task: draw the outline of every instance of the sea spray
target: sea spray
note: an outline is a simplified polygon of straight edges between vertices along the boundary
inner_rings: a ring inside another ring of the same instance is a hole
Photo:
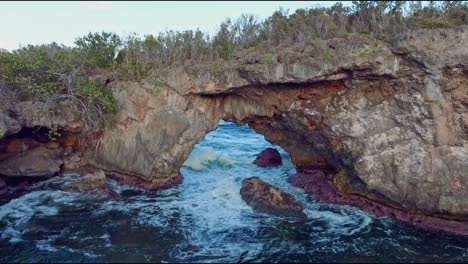
[[[180,171],[184,178],[183,183],[165,190],[151,191],[119,184],[111,179],[108,184],[120,197],[115,200],[107,200],[102,197],[64,192],[71,180],[76,179],[79,175],[68,175],[54,178],[32,185],[29,193],[17,193],[17,198],[0,207],[0,262],[239,262],[356,262],[369,261],[392,262],[413,262],[426,260],[448,262],[468,262],[468,240],[465,238],[419,231],[385,217],[376,217],[351,206],[320,203],[302,190],[291,185],[286,179],[296,173],[288,154],[277,146],[273,146],[249,128],[221,121],[218,129],[209,134],[197,145]],[[304,207],[307,219],[292,219],[256,213],[244,203],[239,194],[242,180],[254,175],[286,192],[291,193]],[[259,168],[252,163],[256,155],[268,147],[278,148],[284,165],[272,168]]]

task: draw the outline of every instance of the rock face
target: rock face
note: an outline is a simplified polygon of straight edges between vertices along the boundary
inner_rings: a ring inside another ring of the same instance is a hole
[[[162,73],[161,81],[139,83],[113,82],[119,110],[116,128],[106,131],[100,139],[92,158],[94,165],[129,178],[134,176],[151,183],[169,183],[179,176],[179,169],[195,144],[216,127],[219,119],[248,125],[273,143],[288,151],[298,171],[321,170],[331,175],[330,181],[339,193],[345,196],[357,195],[420,213],[452,216],[467,220],[468,210],[468,119],[467,115],[468,59],[468,27],[450,29],[422,30],[404,36],[393,46],[362,36],[354,36],[344,39],[317,40],[317,45],[304,48],[280,51],[271,58],[271,54],[248,54],[230,62],[214,62],[209,67],[185,65]]]
[[[21,127],[17,121],[6,114],[2,112],[0,112],[0,138],[2,138],[2,137],[10,134],[17,133],[21,128]]]
[[[99,140],[92,162],[94,166],[121,176],[138,176],[147,183],[164,186],[166,182],[178,182],[180,178],[179,169],[193,148],[194,143],[202,139],[208,131],[215,129],[217,125],[217,119],[208,117],[194,106],[190,100],[169,89],[164,89],[148,82],[141,85],[133,83],[123,83],[117,84],[113,83],[115,87],[115,95],[119,111],[115,119],[116,127],[106,132]]]
[[[280,146],[289,153],[298,172],[317,170],[324,171],[336,192],[345,197],[356,196],[421,214],[449,217],[468,222],[468,49],[468,26],[454,28],[416,31],[403,36],[393,46],[365,36],[357,35],[338,39],[320,40],[306,47],[293,47],[271,54],[246,51],[230,61],[211,62],[206,65],[186,65],[159,72],[157,78],[138,83],[113,81],[111,85],[116,99],[118,112],[114,119],[115,127],[105,130],[94,145],[87,149],[86,159],[92,165],[127,181],[164,187],[180,181],[179,169],[195,145],[209,132],[215,129],[220,119],[248,125],[270,142]],[[72,117],[59,117],[45,120],[33,118],[28,114],[33,103],[17,104],[12,111],[19,125],[29,127],[52,122],[66,126],[72,132],[84,125]]]
[[[32,128],[32,127],[43,126],[49,128],[56,126],[60,127],[69,131],[78,132],[83,130],[86,126],[85,122],[81,117],[78,110],[72,108],[72,106],[65,101],[58,105],[54,105],[57,109],[52,111],[51,106],[44,103],[31,101],[17,102],[10,110],[14,114],[15,118],[20,126]]]
[[[452,219],[441,216],[436,217],[423,214],[419,214],[416,212],[409,212],[401,208],[382,205],[379,201],[367,199],[366,197],[356,196],[344,196],[338,193],[325,174],[319,171],[311,171],[307,172],[300,172],[288,178],[288,181],[297,187],[304,189],[306,193],[314,194],[316,199],[323,202],[341,204],[351,205],[372,213],[379,216],[390,216],[400,221],[411,224],[421,229],[433,231],[443,231],[468,236],[468,225],[463,221],[457,221],[460,219]]]
[[[46,177],[50,177],[55,175],[60,171],[60,167],[63,163],[60,157],[60,150],[52,150],[41,146],[29,151],[19,153],[10,158],[0,162],[0,173],[5,176],[23,176]]]
[[[270,167],[281,166],[282,162],[281,157],[278,151],[278,150],[271,148],[267,148],[259,154],[257,155],[256,159],[253,163],[258,166],[261,167]]]
[[[284,192],[277,188],[276,188],[256,177],[252,177],[243,180],[240,192],[242,199],[257,212],[261,213],[265,213],[282,216],[302,217],[306,217],[303,211],[302,205],[297,202],[292,195]]]
[[[7,190],[7,186],[4,180],[0,178],[0,195],[4,194]]]
[[[95,193],[106,194],[112,197],[116,197],[118,195],[109,188],[104,171],[99,170],[91,174],[87,174],[81,178],[77,180],[70,182],[69,191],[72,191],[86,193]]]
[[[44,103],[29,101],[13,102],[8,110],[4,111],[0,111],[0,175],[11,177],[50,177],[56,175],[64,169],[76,168],[80,162],[70,156],[78,155],[79,141],[77,135],[86,131],[90,133],[95,132],[95,128],[81,120],[81,116],[69,105],[64,101],[53,107]],[[49,133],[49,128],[60,127],[60,135],[54,142]],[[67,163],[64,167],[64,159]]]

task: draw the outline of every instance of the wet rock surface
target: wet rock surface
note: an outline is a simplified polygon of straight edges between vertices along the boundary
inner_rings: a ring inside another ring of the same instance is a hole
[[[257,212],[262,213],[266,213],[281,216],[302,217],[306,217],[303,211],[302,205],[298,203],[292,195],[284,192],[279,189],[274,187],[257,177],[251,177],[243,180],[240,192],[242,199]]]
[[[161,181],[151,182],[134,177],[129,177],[124,175],[120,175],[115,173],[109,173],[109,178],[110,178],[116,181],[121,184],[132,186],[140,188],[151,191],[154,191],[167,188],[172,187],[175,185],[182,183],[183,179],[183,177],[179,174],[173,178],[167,179],[165,179]]]
[[[468,136],[467,106],[468,82],[468,26],[447,29],[419,30],[403,36],[393,45],[363,35],[324,40],[299,51],[293,48],[278,51],[273,61],[265,62],[266,53],[254,52],[235,60],[213,62],[208,66],[189,64],[161,71],[160,81],[143,80],[139,83],[114,80],[109,84],[112,88],[118,110],[113,119],[115,126],[104,131],[86,150],[86,158],[80,159],[79,165],[86,163],[117,175],[121,181],[152,188],[167,187],[181,181],[180,168],[194,146],[209,132],[215,129],[220,119],[251,127],[268,141],[281,147],[288,152],[298,171],[320,170],[328,173],[339,171],[344,173],[338,178],[329,180],[341,195],[355,194],[370,200],[386,197],[386,205],[429,214],[468,219]],[[77,133],[87,125],[70,111],[60,111],[54,116],[37,117],[32,114],[37,109],[48,109],[44,103],[27,101],[15,104],[9,111],[13,114],[2,121],[0,135],[4,137],[17,129],[16,123],[23,127],[58,126]],[[24,158],[34,148],[30,147],[23,155],[0,160],[11,176],[32,168],[19,169],[20,163],[29,162],[32,157]],[[360,50],[369,50],[367,56],[358,56]],[[58,151],[52,143],[47,151]],[[13,145],[11,151],[18,151],[20,145]],[[55,165],[50,172],[55,172],[59,165]]]
[[[371,213],[380,216],[388,216],[398,220],[415,226],[422,229],[432,231],[442,231],[468,236],[468,221],[461,220],[445,219],[429,215],[420,214],[420,212],[408,211],[401,207],[397,209],[390,204],[385,204],[385,201],[374,201],[358,195],[352,195],[344,196],[338,193],[335,188],[330,182],[330,178],[320,171],[307,171],[298,173],[288,178],[288,181],[295,186],[303,189],[307,193],[313,194],[317,200],[324,202],[349,205],[354,206]]]
[[[280,154],[276,149],[272,148],[268,148],[258,154],[254,162],[253,163],[258,166],[261,167],[272,167],[281,166],[282,162]]]
[[[462,217],[468,214],[468,159],[466,129],[468,68],[466,64],[468,51],[465,44],[468,33],[467,26],[456,29],[423,30],[404,36],[393,46],[380,42],[373,46],[369,44],[372,40],[365,36],[321,41],[323,46],[319,45],[297,52],[287,49],[276,54],[288,59],[265,64],[261,54],[250,54],[243,59],[222,63],[216,73],[187,65],[164,72],[161,84],[120,82],[113,83],[119,111],[115,128],[105,132],[99,140],[93,160],[95,166],[124,175],[135,176],[146,182],[171,182],[179,173],[179,169],[195,144],[216,127],[219,118],[241,125],[247,124],[257,132],[264,135],[266,140],[281,147],[287,151],[298,170],[321,170],[326,172],[343,171],[345,180],[330,180],[340,193],[358,193],[371,199],[382,196],[387,198],[389,204],[432,214],[443,214]],[[326,64],[321,55],[328,44],[334,44],[333,56]],[[374,50],[372,56],[356,56],[354,51],[365,48]],[[440,49],[449,45],[451,49]]]
[[[109,188],[107,181],[106,176],[103,170],[98,170],[94,172],[86,174],[79,179],[71,182],[67,191],[71,191],[85,193],[92,193],[105,194],[110,197],[114,198],[119,195]]]
[[[4,180],[0,178],[0,195],[4,194],[7,190],[7,186],[5,181]]]

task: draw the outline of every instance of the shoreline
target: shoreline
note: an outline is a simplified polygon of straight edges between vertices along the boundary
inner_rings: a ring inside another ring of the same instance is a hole
[[[319,171],[312,171],[308,172],[299,172],[290,177],[286,180],[294,186],[302,189],[309,194],[313,194],[318,201],[337,204],[353,206],[370,213],[380,216],[387,216],[391,218],[414,226],[417,228],[435,232],[442,231],[451,234],[459,235],[468,237],[468,222],[459,221],[444,219],[438,217],[409,212],[375,201],[366,198],[362,196],[354,195],[344,196],[339,194],[328,180],[326,176]]]

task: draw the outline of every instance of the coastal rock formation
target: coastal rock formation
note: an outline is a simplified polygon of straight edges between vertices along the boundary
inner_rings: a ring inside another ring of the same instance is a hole
[[[60,157],[60,150],[53,150],[42,147],[37,147],[29,151],[21,152],[6,160],[0,161],[0,173],[5,176],[14,176],[18,177],[20,176],[43,177],[50,177],[56,175],[60,172],[60,167],[63,163]]]
[[[253,163],[258,166],[261,167],[273,167],[282,165],[282,162],[281,157],[278,151],[278,150],[271,148],[267,148],[259,154],[257,156],[254,162]]]
[[[124,181],[128,182],[139,181],[129,177],[136,176],[144,181],[140,185],[145,182],[149,185],[160,186],[169,186],[176,182],[180,182],[179,169],[190,153],[195,142],[200,140],[210,131],[216,128],[218,119],[208,118],[187,98],[170,89],[164,89],[147,82],[142,84],[128,83],[114,84],[115,97],[117,102],[118,113],[115,118],[115,127],[111,130],[106,131],[99,139],[91,162],[96,167],[101,168],[113,174]]]
[[[302,217],[306,217],[303,211],[302,205],[297,202],[292,195],[284,192],[279,189],[274,187],[257,177],[251,177],[243,180],[240,192],[242,199],[257,212],[261,213],[265,213],[282,216]]]
[[[468,213],[468,199],[465,194],[468,190],[467,115],[468,48],[465,44],[468,34],[467,27],[451,29],[425,30],[405,36],[392,46],[359,35],[345,39],[320,40],[317,45],[300,50],[282,50],[267,60],[264,54],[250,54],[228,63],[213,63],[210,68],[183,66],[168,71],[163,82],[152,83],[148,81],[141,84],[120,82],[113,83],[119,111],[116,121],[117,127],[104,133],[96,148],[93,164],[106,170],[124,175],[139,177],[149,182],[169,182],[179,175],[179,169],[194,145],[207,133],[216,128],[219,119],[248,125],[273,143],[288,151],[298,171],[318,169],[336,176],[329,179],[342,195],[358,195],[410,210],[432,214],[452,215],[462,218]]]
[[[45,103],[29,101],[24,101],[20,102],[16,102],[5,112],[0,112],[0,175],[12,177],[51,177],[56,175],[64,169],[74,169],[78,167],[76,158],[71,157],[78,155],[79,147],[79,140],[77,135],[96,132],[96,127],[92,127],[92,123],[86,124],[79,114],[69,105],[64,102],[53,107]],[[6,112],[12,114],[7,116]],[[66,163],[64,167],[64,160]]]
[[[10,134],[17,133],[21,128],[21,127],[17,121],[6,114],[2,112],[0,112],[0,138],[2,138],[2,137]]]
[[[452,219],[445,219],[438,217],[422,214],[415,212],[409,212],[398,207],[384,205],[375,200],[371,200],[361,196],[344,196],[339,194],[326,175],[320,171],[310,171],[308,172],[300,172],[288,178],[288,181],[295,186],[303,189],[307,193],[313,194],[316,199],[322,202],[349,205],[354,206],[379,216],[390,216],[400,221],[411,224],[421,229],[433,231],[443,231],[455,233],[468,236],[468,225],[463,221],[459,221]]]
[[[94,193],[105,194],[113,198],[117,196],[115,192],[109,188],[104,171],[99,170],[94,173],[89,173],[77,180],[70,182],[69,191],[79,192],[84,193]]]
[[[24,101],[16,103],[9,109],[15,117],[15,119],[21,127],[33,128],[34,127],[47,127],[45,128],[60,127],[66,131],[80,132],[85,129],[92,130],[91,123],[87,123],[82,118],[79,111],[65,101],[57,105],[50,105],[45,103],[32,101]]]
[[[245,50],[229,61],[215,61],[202,65],[187,64],[166,69],[139,83],[115,80],[110,82],[117,104],[117,113],[114,117],[114,127],[106,129],[85,147],[80,146],[84,158],[82,162],[103,170],[124,182],[157,188],[166,187],[181,181],[179,169],[195,145],[209,132],[215,129],[220,119],[243,125],[247,124],[271,143],[280,146],[288,152],[299,173],[318,170],[324,173],[336,192],[345,197],[359,197],[411,212],[455,220],[466,223],[468,212],[468,52],[468,26],[453,28],[415,31],[399,38],[397,42],[390,45],[362,35],[324,40],[318,39],[314,45],[290,47],[274,54]],[[11,111],[21,127],[60,125],[70,132],[82,131],[85,125],[73,116],[56,117],[52,119],[34,119],[29,113],[32,103],[16,104]]]
[[[7,186],[4,180],[0,178],[0,195],[4,194],[7,190]]]

